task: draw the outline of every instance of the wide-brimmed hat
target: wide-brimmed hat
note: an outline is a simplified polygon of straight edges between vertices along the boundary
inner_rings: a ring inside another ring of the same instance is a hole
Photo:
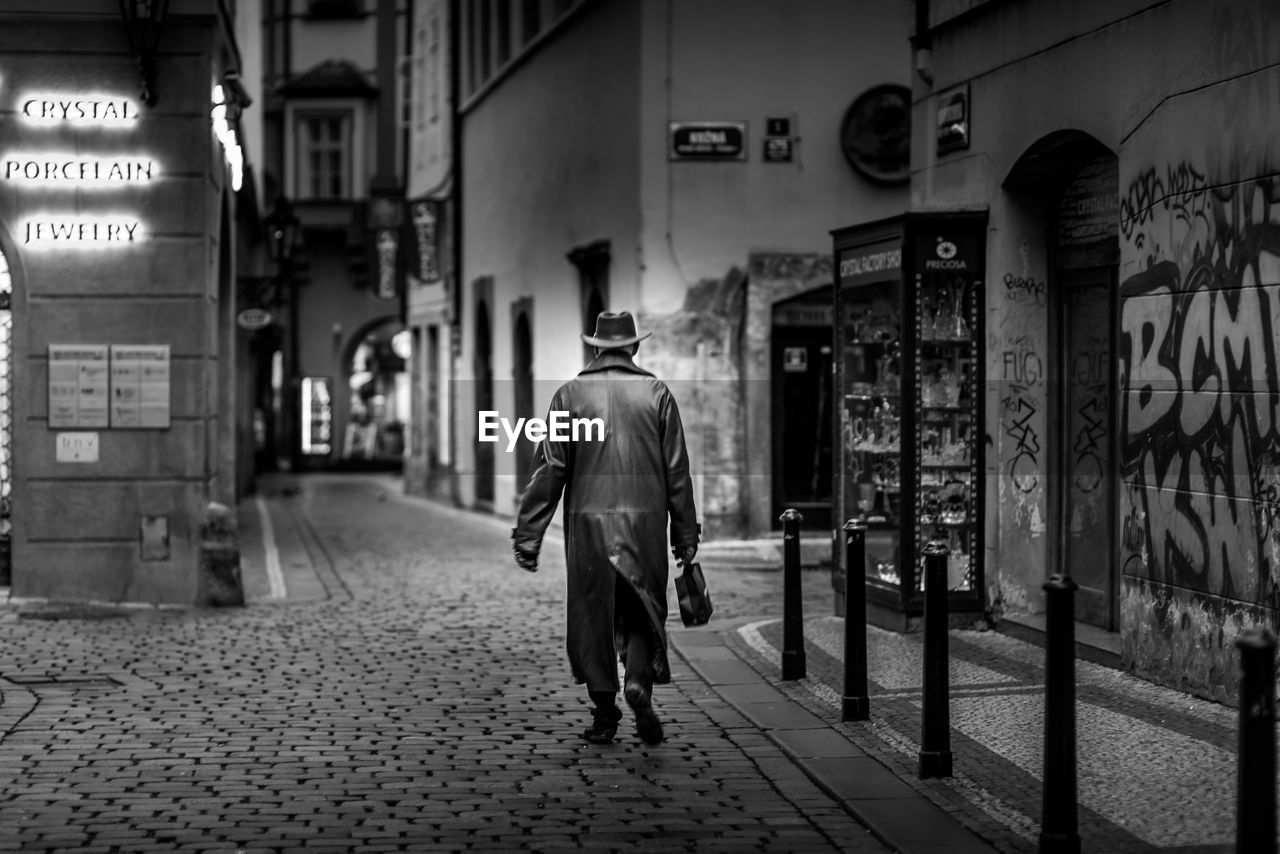
[[[624,347],[638,342],[650,336],[653,332],[648,332],[638,336],[634,319],[629,312],[606,312],[598,314],[594,336],[582,334],[582,340],[589,345],[603,349]]]

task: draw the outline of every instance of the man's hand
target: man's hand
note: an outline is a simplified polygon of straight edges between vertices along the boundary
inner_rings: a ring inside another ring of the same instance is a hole
[[[538,568],[538,552],[520,548],[518,545],[513,548],[513,553],[516,564],[522,569],[531,573],[536,572]]]
[[[673,549],[673,554],[678,562],[686,566],[693,563],[697,552],[697,545],[690,545]]]

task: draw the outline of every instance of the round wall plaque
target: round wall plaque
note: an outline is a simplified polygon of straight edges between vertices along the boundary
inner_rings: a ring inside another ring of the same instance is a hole
[[[855,170],[869,179],[881,183],[897,183],[909,179],[909,161],[911,94],[907,87],[895,84],[882,84],[868,90],[857,97],[846,111],[840,127],[840,142],[844,155]]]

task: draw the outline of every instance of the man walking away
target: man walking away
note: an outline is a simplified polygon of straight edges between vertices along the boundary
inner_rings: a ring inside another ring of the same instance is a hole
[[[652,686],[670,682],[666,639],[668,517],[671,550],[686,563],[696,556],[699,533],[683,428],[676,402],[665,384],[633,362],[640,341],[652,334],[639,335],[629,312],[601,312],[594,335],[581,338],[595,348],[596,358],[554,394],[549,411],[603,422],[605,433],[562,443],[545,438],[536,449],[533,469],[512,534],[515,562],[526,571],[536,571],[542,538],[563,493],[565,497],[564,530],[568,576],[567,605],[567,651],[575,682],[585,683],[593,705],[593,723],[584,733],[584,739],[597,744],[612,743],[622,714],[615,701],[618,688],[617,658],[624,664],[625,698],[634,713],[638,736],[650,746],[663,741],[662,726],[652,706]]]

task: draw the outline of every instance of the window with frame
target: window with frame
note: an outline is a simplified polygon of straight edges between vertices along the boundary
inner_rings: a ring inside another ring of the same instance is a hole
[[[352,126],[353,118],[349,110],[300,113],[296,121],[297,171],[297,197],[301,199],[347,199],[351,197]]]

